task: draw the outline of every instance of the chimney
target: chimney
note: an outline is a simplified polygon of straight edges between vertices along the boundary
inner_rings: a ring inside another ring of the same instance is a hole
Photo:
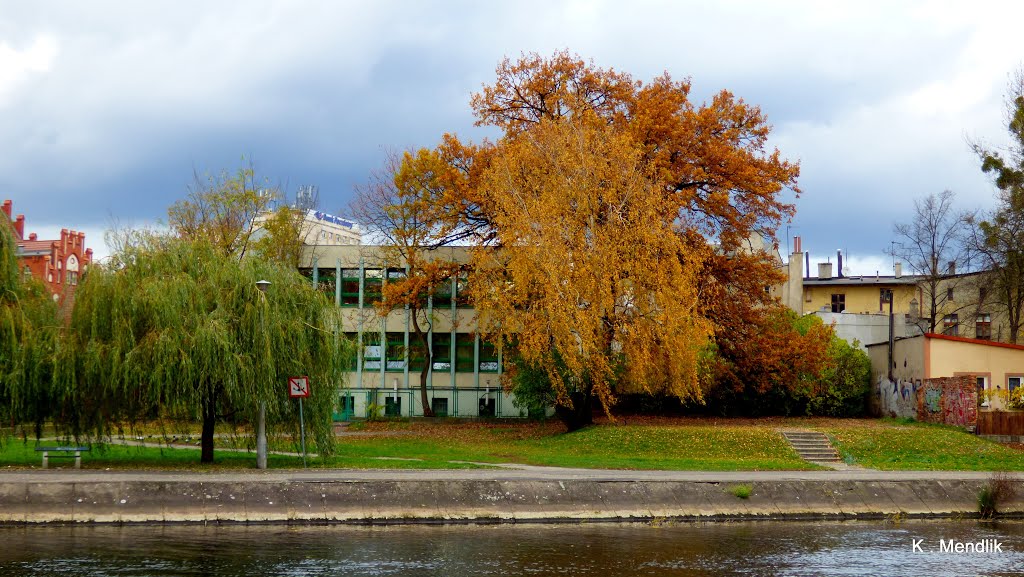
[[[810,256],[809,251],[805,255],[805,279],[810,280]]]
[[[896,262],[894,266],[894,274],[897,279],[902,277],[902,263],[900,262]]]
[[[837,278],[843,278],[843,265],[842,254],[841,250],[837,250]]]
[[[794,239],[794,245],[793,254],[801,254],[802,250],[801,236],[795,236]]]
[[[832,263],[818,263],[818,280],[827,280],[832,278]]]
[[[13,203],[9,198],[3,202],[2,208],[9,220],[12,215],[12,207]]]
[[[28,240],[33,241],[37,240],[37,234],[35,233],[30,233],[29,238]]]
[[[15,231],[19,240],[24,238],[24,230],[25,216],[22,214],[18,214],[16,218],[14,226]]]
[[[956,273],[956,265],[955,261],[949,261],[948,264],[948,274],[951,275],[955,275]]]

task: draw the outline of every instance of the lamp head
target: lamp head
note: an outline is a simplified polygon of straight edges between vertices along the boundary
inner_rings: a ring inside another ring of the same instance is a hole
[[[260,292],[265,293],[267,289],[271,284],[271,282],[266,280],[260,280],[255,283],[257,288]]]

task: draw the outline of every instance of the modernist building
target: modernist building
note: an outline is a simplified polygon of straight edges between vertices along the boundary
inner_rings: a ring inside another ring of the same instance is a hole
[[[357,353],[340,394],[337,418],[364,417],[375,410],[389,416],[420,416],[424,414],[420,391],[420,374],[424,364],[424,356],[417,341],[409,310],[396,310],[382,316],[374,305],[380,302],[383,284],[405,276],[405,268],[385,265],[380,246],[311,246],[306,252],[306,272],[318,289],[327,293],[342,310],[345,334],[357,344]],[[458,275],[428,299],[426,313],[420,319],[420,325],[428,332],[434,361],[427,367],[428,399],[433,412],[439,416],[476,417],[526,417],[526,408],[515,406],[514,397],[503,390],[500,382],[503,366],[502,351],[481,338],[476,331],[476,314],[466,298],[466,278]],[[438,257],[461,263],[468,263],[469,256],[465,248],[451,247],[436,250]]]
[[[92,262],[93,250],[85,248],[85,233],[62,228],[60,239],[39,239],[35,233],[31,233],[25,238],[25,217],[21,214],[12,216],[13,202],[6,199],[3,204],[3,210],[12,227],[17,245],[17,254],[19,265],[23,270],[23,274],[36,278],[48,288],[56,300],[69,304],[73,301],[73,295],[81,276]]]

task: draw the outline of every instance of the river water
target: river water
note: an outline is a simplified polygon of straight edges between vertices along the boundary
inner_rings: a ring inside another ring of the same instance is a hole
[[[442,576],[446,577],[516,575],[675,576],[917,576],[1024,575],[1024,522],[982,524],[975,521],[905,521],[900,523],[868,522],[775,522],[545,525],[421,526],[130,526],[0,527],[0,576],[140,576]],[[977,542],[989,538],[1001,543],[1002,552],[978,553],[941,552],[941,539]]]

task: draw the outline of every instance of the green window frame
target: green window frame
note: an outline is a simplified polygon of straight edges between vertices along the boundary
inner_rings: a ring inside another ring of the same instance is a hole
[[[363,348],[363,368],[364,372],[379,372],[381,365],[381,356],[380,333],[372,332],[368,333],[363,333],[362,350]]]
[[[358,333],[354,332],[347,332],[343,335],[351,341],[353,353],[349,365],[349,371],[356,371],[358,368]]]
[[[432,370],[438,372],[450,372],[451,368],[451,334],[446,332],[432,334],[432,339],[433,356],[432,363],[433,363]]]
[[[474,372],[474,351],[475,335],[471,333],[456,333],[456,357],[455,361],[456,367],[456,372],[465,373],[470,373]]]
[[[364,305],[369,306],[382,301],[383,272],[381,269],[364,269]]]
[[[317,282],[317,290],[330,296],[333,301],[336,291],[336,269],[332,268],[322,268],[318,267]]]
[[[425,364],[426,354],[422,344],[419,339],[414,333],[410,333],[409,338],[409,368],[411,372],[419,373],[423,368]]]
[[[450,308],[452,303],[452,284],[451,279],[446,279],[435,287],[432,297],[433,308]]]
[[[386,371],[392,372],[399,371],[404,371],[406,367],[405,354],[405,333],[399,332],[388,332],[386,335]]]
[[[468,293],[469,287],[467,274],[461,274],[457,277],[456,286],[456,308],[473,308],[473,304]]]
[[[480,373],[495,373],[499,372],[499,360],[497,347],[493,344],[482,339],[480,343],[478,365]]]
[[[357,307],[359,304],[359,287],[360,281],[358,269],[343,269],[341,280],[341,306],[352,307]]]

